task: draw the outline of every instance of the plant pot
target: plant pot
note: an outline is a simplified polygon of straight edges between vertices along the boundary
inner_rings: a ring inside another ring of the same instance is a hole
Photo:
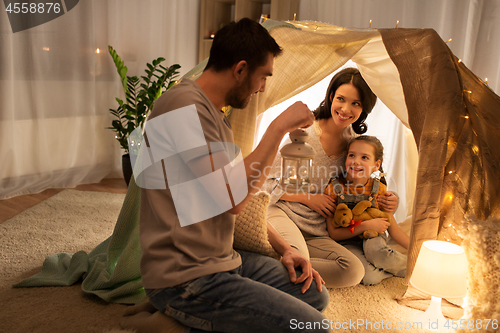
[[[125,154],[123,155],[122,156],[122,170],[125,181],[127,185],[128,186],[133,173],[133,171],[129,154]]]

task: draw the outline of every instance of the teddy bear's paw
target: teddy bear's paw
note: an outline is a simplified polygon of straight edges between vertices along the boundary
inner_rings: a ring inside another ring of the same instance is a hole
[[[373,238],[378,236],[378,232],[377,232],[373,230],[368,230],[363,232],[363,237],[364,239],[368,239]]]

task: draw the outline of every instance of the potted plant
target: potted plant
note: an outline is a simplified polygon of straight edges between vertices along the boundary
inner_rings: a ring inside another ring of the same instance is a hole
[[[130,134],[137,128],[143,128],[145,120],[152,109],[156,100],[160,97],[163,92],[167,90],[175,83],[175,79],[178,77],[180,65],[174,64],[167,68],[161,64],[165,59],[160,57],[147,64],[145,71],[146,75],[141,77],[133,76],[127,76],[127,67],[113,48],[108,46],[109,53],[112,57],[118,73],[120,76],[126,99],[124,101],[117,97],[118,109],[109,109],[111,114],[117,118],[112,121],[112,126],[107,128],[115,131],[115,136],[124,151],[122,158],[122,168],[125,180],[128,186],[132,173],[132,167],[130,161],[128,139]]]

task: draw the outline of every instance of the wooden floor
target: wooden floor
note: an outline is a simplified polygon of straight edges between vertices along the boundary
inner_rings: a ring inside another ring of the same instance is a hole
[[[18,196],[10,199],[0,200],[0,223],[1,223],[29,208],[58,193],[65,189],[49,189],[37,194],[31,194]],[[100,183],[79,185],[72,189],[84,191],[93,191],[115,193],[127,193],[127,187],[124,179],[120,178],[121,179],[103,179]]]

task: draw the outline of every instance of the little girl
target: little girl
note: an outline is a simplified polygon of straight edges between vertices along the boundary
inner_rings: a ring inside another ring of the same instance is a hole
[[[385,218],[378,218],[365,221],[353,228],[335,227],[332,223],[332,217],[327,218],[327,227],[330,237],[348,249],[360,259],[365,269],[365,274],[362,283],[366,285],[374,285],[389,277],[395,276],[404,277],[406,273],[406,256],[390,248],[387,243],[386,229],[393,239],[407,250],[409,243],[409,237],[400,229],[392,214],[390,222]],[[348,151],[345,165],[346,169],[344,174],[345,178],[331,180],[324,193],[329,195],[334,199],[336,204],[344,202],[352,209],[358,201],[370,200],[373,207],[378,208],[377,197],[386,193],[387,187],[377,179],[371,177],[371,173],[381,169],[383,158],[383,147],[381,143],[376,137],[363,135],[351,140],[348,145]],[[368,230],[378,231],[379,236],[369,239],[361,239],[359,235]],[[381,181],[385,182],[382,176]]]

